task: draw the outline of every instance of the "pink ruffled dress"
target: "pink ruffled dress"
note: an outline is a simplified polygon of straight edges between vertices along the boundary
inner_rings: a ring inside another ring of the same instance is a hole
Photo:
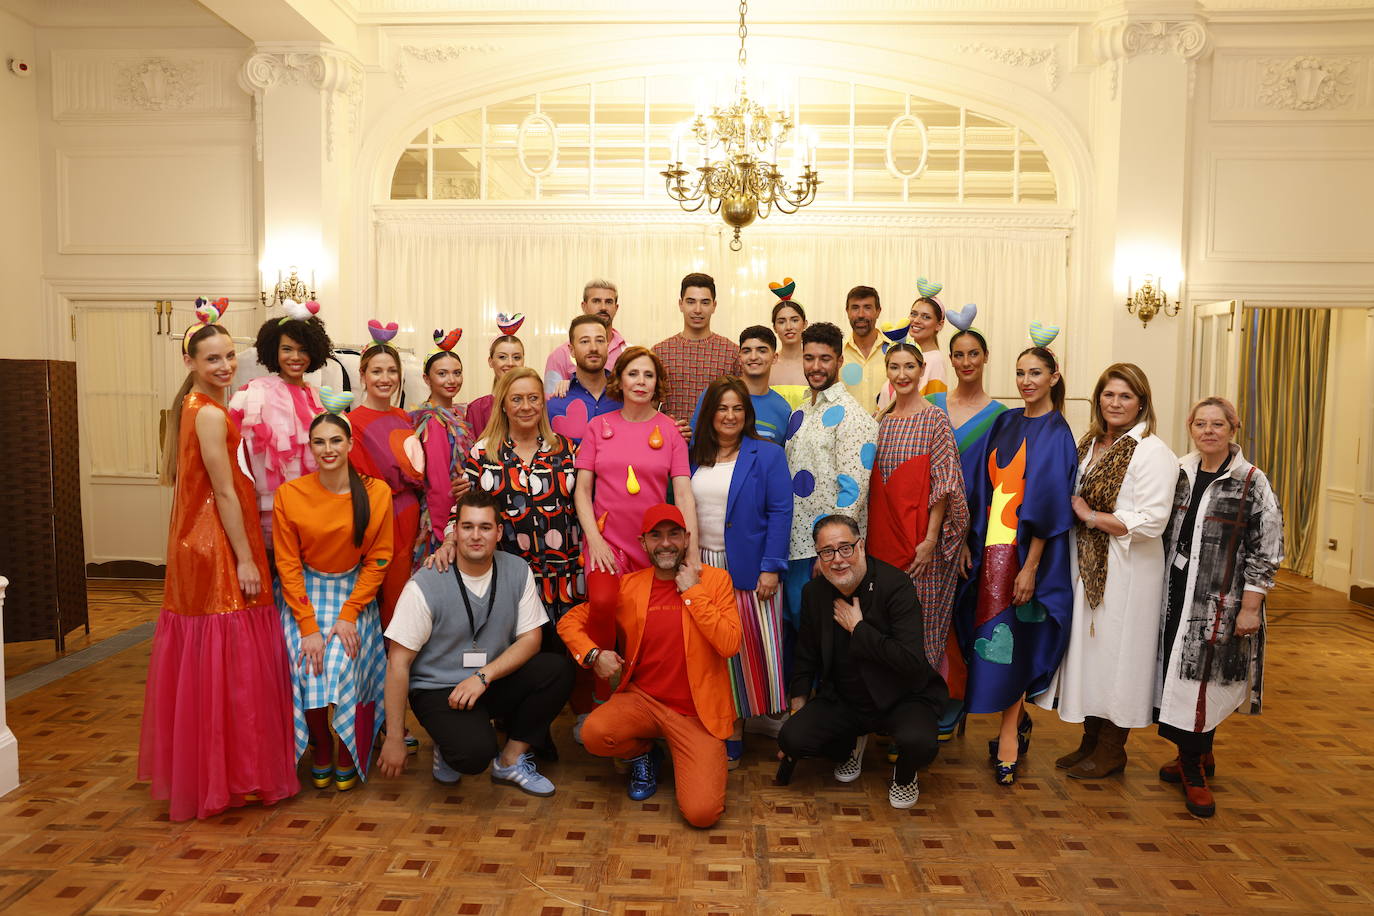
[[[274,373],[251,381],[233,396],[230,402],[230,414],[241,429],[247,460],[253,476],[260,526],[266,543],[271,545],[273,497],[281,484],[315,471],[317,466],[309,447],[309,427],[314,418],[324,411],[317,391],[311,385],[292,385]]]

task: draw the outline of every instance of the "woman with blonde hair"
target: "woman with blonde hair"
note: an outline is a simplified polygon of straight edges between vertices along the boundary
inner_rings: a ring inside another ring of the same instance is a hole
[[[1115,363],[1102,372],[1092,395],[1090,429],[1078,442],[1078,478],[1073,499],[1075,546],[1070,555],[1074,601],[1069,645],[1050,687],[1033,700],[1039,707],[1058,710],[1063,721],[1084,724],[1079,748],[1055,761],[1072,778],[1096,779],[1122,771],[1128,761],[1124,746],[1130,730],[1151,724],[1153,705],[1152,679],[1160,627],[1159,607],[1166,575],[1162,535],[1169,516],[1178,467],[1176,456],[1155,432],[1156,421],[1151,389],[1145,373],[1133,363]]]
[[[253,484],[235,459],[241,443],[240,430],[223,403],[237,367],[234,339],[216,322],[228,302],[221,300],[197,308],[198,323],[186,331],[182,355],[189,374],[173,401],[167,429],[162,481],[174,487],[163,605],[157,621],[148,669],[137,778],[150,782],[153,798],[169,800],[170,819],[204,818],[255,800],[269,805],[299,792],[293,743],[291,683],[288,657],[271,592],[271,579]]]
[[[1189,412],[1188,431],[1196,449],[1180,459],[1172,513],[1163,536],[1169,574],[1154,698],[1160,735],[1178,746],[1178,757],[1158,771],[1162,781],[1180,784],[1188,812],[1206,818],[1215,813],[1215,803],[1206,778],[1215,774],[1213,744],[1216,728],[1230,713],[1246,706],[1253,715],[1261,708],[1264,644],[1264,602],[1283,554],[1282,514],[1266,475],[1247,461],[1233,438],[1241,425],[1234,406],[1223,397],[1206,397]]]

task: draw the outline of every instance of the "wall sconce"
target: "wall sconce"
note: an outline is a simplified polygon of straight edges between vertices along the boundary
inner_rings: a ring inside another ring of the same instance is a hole
[[[1176,301],[1171,303],[1163,288],[1159,275],[1146,274],[1139,277],[1132,276],[1129,281],[1128,296],[1125,304],[1128,311],[1142,321],[1142,327],[1146,327],[1156,314],[1161,312],[1167,316],[1172,317],[1178,314],[1181,305]]]
[[[308,285],[298,276],[298,267],[292,266],[288,268],[289,276],[283,280],[282,269],[277,269],[277,282],[271,290],[260,290],[260,300],[264,306],[280,305],[288,299],[298,302],[304,302],[316,298],[315,288],[315,277],[313,268],[310,272],[310,281]],[[260,286],[265,287],[265,274],[260,274]]]

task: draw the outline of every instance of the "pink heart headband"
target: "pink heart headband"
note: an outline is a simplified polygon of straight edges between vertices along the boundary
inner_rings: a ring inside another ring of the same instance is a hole
[[[398,324],[393,321],[384,326],[375,318],[368,321],[368,330],[373,342],[367,349],[388,345],[391,340],[396,336],[399,330]]]

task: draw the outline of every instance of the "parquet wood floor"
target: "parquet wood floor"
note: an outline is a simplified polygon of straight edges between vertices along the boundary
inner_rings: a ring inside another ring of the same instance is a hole
[[[162,600],[163,588],[161,581],[88,579],[88,609],[90,632],[80,627],[67,635],[64,654],[59,655],[54,639],[9,643],[4,646],[5,678],[11,678],[74,652],[82,650],[141,623],[155,621]]]
[[[742,767],[730,775],[728,810],[718,827],[701,832],[685,826],[675,811],[670,780],[647,803],[631,803],[610,764],[589,758],[569,739],[569,715],[555,726],[564,760],[544,767],[560,789],[552,799],[535,799],[476,776],[447,789],[430,780],[428,739],[402,779],[381,778],[347,794],[309,789],[272,809],[242,808],[209,821],[173,824],[134,777],[147,642],[12,702],[9,720],[20,742],[23,785],[0,802],[0,913],[325,913],[559,914],[1032,912],[1237,913],[1266,910],[1304,912],[1374,912],[1374,614],[1300,580],[1286,579],[1271,597],[1267,708],[1262,718],[1232,716],[1218,733],[1217,817],[1201,822],[1184,812],[1177,789],[1158,782],[1154,769],[1172,754],[1151,732],[1132,734],[1128,772],[1102,782],[1074,782],[1054,769],[1051,760],[1076,742],[1076,730],[1041,711],[1022,780],[1011,790],[994,785],[980,751],[995,729],[992,717],[976,717],[921,778],[921,803],[906,813],[888,807],[880,751],[871,744],[864,775],[852,786],[837,785],[819,762],[802,763],[790,788],[775,788],[769,742],[753,738]]]

